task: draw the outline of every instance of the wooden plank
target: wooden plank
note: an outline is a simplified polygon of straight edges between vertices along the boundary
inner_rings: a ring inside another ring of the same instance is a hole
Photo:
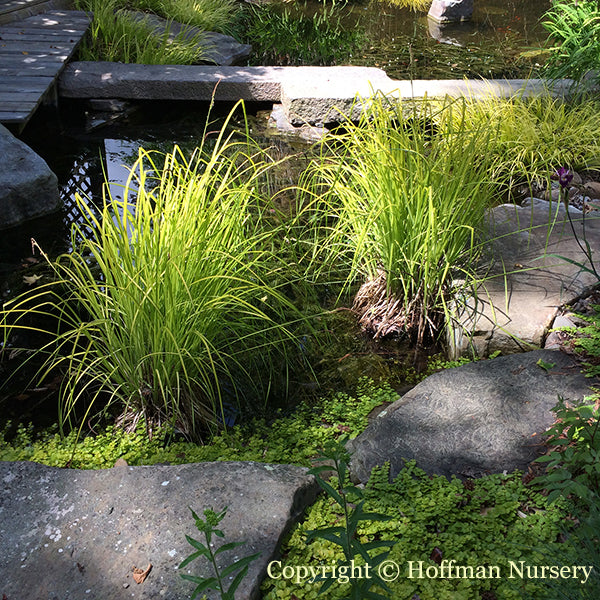
[[[26,69],[18,65],[4,66],[0,60],[0,75],[4,76],[21,77],[49,76],[53,78],[56,76],[56,65],[53,63],[43,63],[29,64]]]
[[[30,103],[36,103],[45,92],[47,88],[39,92],[26,92],[22,91],[18,92],[0,92],[0,106],[6,107],[8,103],[15,101],[20,105],[26,105]]]
[[[26,24],[22,21],[19,21],[6,24],[0,25],[0,29],[7,31],[39,32],[47,31],[50,32],[59,32],[64,31],[74,33],[80,33],[86,29],[86,21],[78,24],[57,23],[37,24]]]
[[[0,40],[0,55],[7,53],[21,53],[26,52],[32,55],[37,53],[62,54],[67,54],[74,49],[74,43],[69,43],[35,42],[6,41]]]
[[[12,124],[23,123],[29,118],[30,112],[14,112],[9,110],[5,110],[0,107],[0,122],[5,123]]]
[[[79,37],[80,37],[79,33],[61,32],[54,32],[45,30],[37,32],[27,31],[28,30],[17,31],[16,29],[7,31],[0,27],[0,41],[21,41],[25,43],[28,42],[42,42],[46,41],[50,42],[77,43]]]
[[[2,3],[0,9],[2,13],[25,9],[38,3],[31,3],[21,0],[9,0]]]
[[[8,76],[0,72],[0,92],[28,91],[45,91],[54,81],[55,77],[51,76],[28,77],[22,76]]]
[[[90,22],[90,18],[86,13],[73,11],[64,11],[60,12],[57,11],[53,12],[47,12],[32,16],[20,21],[21,26],[28,27],[32,26],[53,27],[74,27],[83,28]]]
[[[29,114],[38,106],[40,102],[27,102],[7,101],[2,103],[0,107],[0,111]]]
[[[0,9],[3,13],[6,10],[22,9],[29,8],[42,4],[46,4],[46,0],[3,0],[0,4]]]
[[[64,62],[65,56],[61,55],[53,55],[49,54],[45,55],[31,55],[27,54],[11,53],[12,54],[7,54],[1,57],[0,62],[0,66],[12,66],[21,65],[25,70],[28,66],[32,66],[38,64],[53,64],[55,69]]]

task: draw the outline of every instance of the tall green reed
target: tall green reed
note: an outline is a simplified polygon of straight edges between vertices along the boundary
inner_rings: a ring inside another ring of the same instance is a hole
[[[363,325],[377,337],[407,333],[421,343],[427,334],[435,334],[449,311],[449,301],[460,289],[473,284],[475,277],[474,266],[479,251],[477,229],[492,198],[485,143],[492,133],[483,126],[474,131],[467,122],[464,103],[447,101],[440,108],[426,101],[410,110],[401,103],[389,103],[377,97],[357,123],[345,122],[345,130],[324,146],[320,157],[309,170],[305,179],[305,209],[325,240],[321,257],[325,265],[346,261],[349,266],[346,287],[357,281],[363,283],[355,298],[354,305]],[[435,121],[439,110],[456,114],[456,119],[447,119],[442,130],[436,131]]]
[[[76,198],[85,222],[72,225],[72,251],[50,263],[55,279],[5,306],[0,321],[5,348],[14,346],[17,332],[37,330],[48,341],[29,351],[29,361],[43,360],[36,377],[37,384],[59,374],[63,378],[60,393],[60,426],[71,424],[75,414],[81,419],[106,410],[116,413],[119,424],[132,429],[142,417],[149,423],[169,422],[193,436],[227,422],[227,407],[262,406],[275,394],[285,394],[288,369],[298,348],[292,324],[303,319],[282,288],[290,284],[287,266],[273,251],[281,242],[273,225],[266,226],[261,214],[266,208],[259,191],[273,162],[249,142],[237,142],[225,132],[226,122],[211,150],[205,142],[189,160],[176,148],[164,157],[140,150],[121,199],[112,197],[108,187],[100,216],[80,197]]]

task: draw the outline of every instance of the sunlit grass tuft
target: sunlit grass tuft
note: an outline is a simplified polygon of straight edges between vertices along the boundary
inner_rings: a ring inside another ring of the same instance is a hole
[[[199,44],[202,38],[201,34],[187,39],[184,32],[170,39],[169,33],[157,34],[153,26],[143,20],[134,18],[132,14],[120,9],[122,3],[118,0],[87,0],[79,7],[94,11],[94,18],[90,28],[89,39],[85,39],[79,51],[81,60],[150,64],[193,64],[201,61],[205,53]]]
[[[153,12],[162,17],[199,28],[206,31],[230,32],[234,19],[239,9],[239,4],[234,0],[136,0],[135,4],[139,9]]]
[[[495,158],[489,175],[499,182],[509,187],[515,184],[545,182],[555,169],[565,165],[575,170],[600,169],[600,140],[596,132],[600,129],[600,102],[591,97],[567,100],[546,94],[530,98],[501,99],[492,97],[468,101],[465,115],[474,130],[488,127],[495,132],[490,144],[486,139],[486,148]],[[440,112],[439,116],[442,122],[451,117],[450,113]]]
[[[447,102],[440,108],[425,102],[411,110],[398,103],[389,106],[382,100],[375,100],[372,108],[364,113],[358,124],[345,123],[345,131],[334,137],[307,175],[308,199],[304,208],[327,231],[327,264],[348,263],[350,272],[346,284],[364,281],[355,299],[354,306],[364,326],[377,338],[393,334],[408,334],[420,342],[430,333],[435,335],[442,324],[449,302],[461,288],[472,284],[478,250],[477,229],[493,198],[488,177],[488,162],[484,144],[492,132],[483,126],[473,130],[467,121],[464,104]],[[446,119],[443,130],[438,131],[435,122],[439,111],[445,111],[457,117]]]
[[[51,264],[56,280],[5,306],[0,324],[4,334],[4,348],[10,348],[17,334],[53,316],[45,332],[51,341],[34,350],[33,357],[43,357],[36,384],[61,373],[60,422],[64,427],[76,413],[80,421],[107,409],[118,416],[117,422],[131,431],[142,417],[149,423],[169,422],[193,437],[227,422],[229,408],[262,407],[276,394],[285,394],[287,371],[299,347],[290,324],[303,319],[281,288],[289,283],[286,267],[273,252],[275,231],[260,218],[265,205],[257,193],[272,162],[253,146],[227,138],[222,130],[213,149],[200,148],[188,161],[177,148],[163,158],[141,150],[121,200],[107,194],[100,217],[80,197],[77,202],[86,222],[72,226],[72,251]]]
[[[81,60],[104,61],[147,64],[196,64],[204,58],[205,52],[201,44],[203,31],[214,31],[229,32],[233,25],[238,8],[235,0],[137,0],[131,3],[121,0],[76,0],[77,9],[91,11],[94,15],[89,37],[82,45],[79,51]],[[131,11],[142,11],[151,12],[170,21],[176,21],[188,26],[197,27],[201,32],[193,36],[185,31],[173,37],[168,33],[157,33],[154,26],[143,20],[143,12],[135,13]]]

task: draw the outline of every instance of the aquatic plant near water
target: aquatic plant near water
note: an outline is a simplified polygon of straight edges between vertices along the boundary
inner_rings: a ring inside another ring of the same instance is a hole
[[[131,430],[141,418],[147,423],[169,422],[188,435],[198,437],[209,428],[226,423],[226,405],[261,406],[275,393],[285,396],[289,366],[298,347],[291,323],[304,321],[302,316],[281,289],[289,284],[287,267],[273,252],[277,230],[260,218],[266,208],[258,191],[265,173],[273,166],[263,152],[247,141],[236,142],[225,133],[226,122],[212,149],[202,145],[189,160],[177,149],[164,156],[140,150],[121,199],[111,197],[108,185],[100,217],[80,196],[77,201],[85,222],[72,225],[72,251],[49,263],[56,279],[7,304],[0,315],[0,328],[5,345],[18,343],[16,332],[37,329],[45,337],[37,348],[27,349],[27,363],[41,359],[36,384],[58,375],[62,381],[60,393],[60,426],[84,421],[101,411],[117,417],[117,423]]]
[[[474,270],[478,252],[477,230],[492,199],[485,142],[491,135],[489,128],[472,128],[465,119],[464,104],[448,101],[441,107],[426,101],[410,110],[401,102],[388,105],[382,98],[374,98],[370,109],[365,111],[357,124],[345,121],[343,132],[332,138],[306,174],[305,187],[311,191],[305,197],[305,211],[313,213],[313,222],[320,219],[327,242],[317,241],[323,249],[323,264],[344,263],[350,265],[346,285],[365,279],[355,298],[354,307],[364,327],[376,337],[407,333],[421,343],[427,334],[435,335],[450,311],[449,303],[460,288],[471,288],[476,278]],[[441,111],[453,112],[457,119],[447,118],[439,129],[435,120]]]
[[[582,82],[588,74],[592,74],[592,81],[598,81],[598,72],[600,68],[600,3],[596,0],[581,0],[574,2],[570,0],[553,0],[550,10],[545,13],[542,24],[548,32],[554,44],[550,49],[550,56],[546,66],[546,75],[553,79],[569,78],[578,83]]]

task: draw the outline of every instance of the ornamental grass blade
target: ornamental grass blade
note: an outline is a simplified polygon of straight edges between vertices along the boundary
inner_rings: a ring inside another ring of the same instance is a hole
[[[206,590],[218,590],[218,583],[217,579],[213,577],[205,579],[200,577],[183,574],[180,576],[184,579],[198,584],[194,590],[191,596],[191,600],[193,600],[202,592]]]
[[[201,556],[203,556],[207,557],[207,552],[205,551],[200,551],[193,553],[187,557],[179,564],[178,568],[182,568],[186,566],[191,562],[197,558]]]

